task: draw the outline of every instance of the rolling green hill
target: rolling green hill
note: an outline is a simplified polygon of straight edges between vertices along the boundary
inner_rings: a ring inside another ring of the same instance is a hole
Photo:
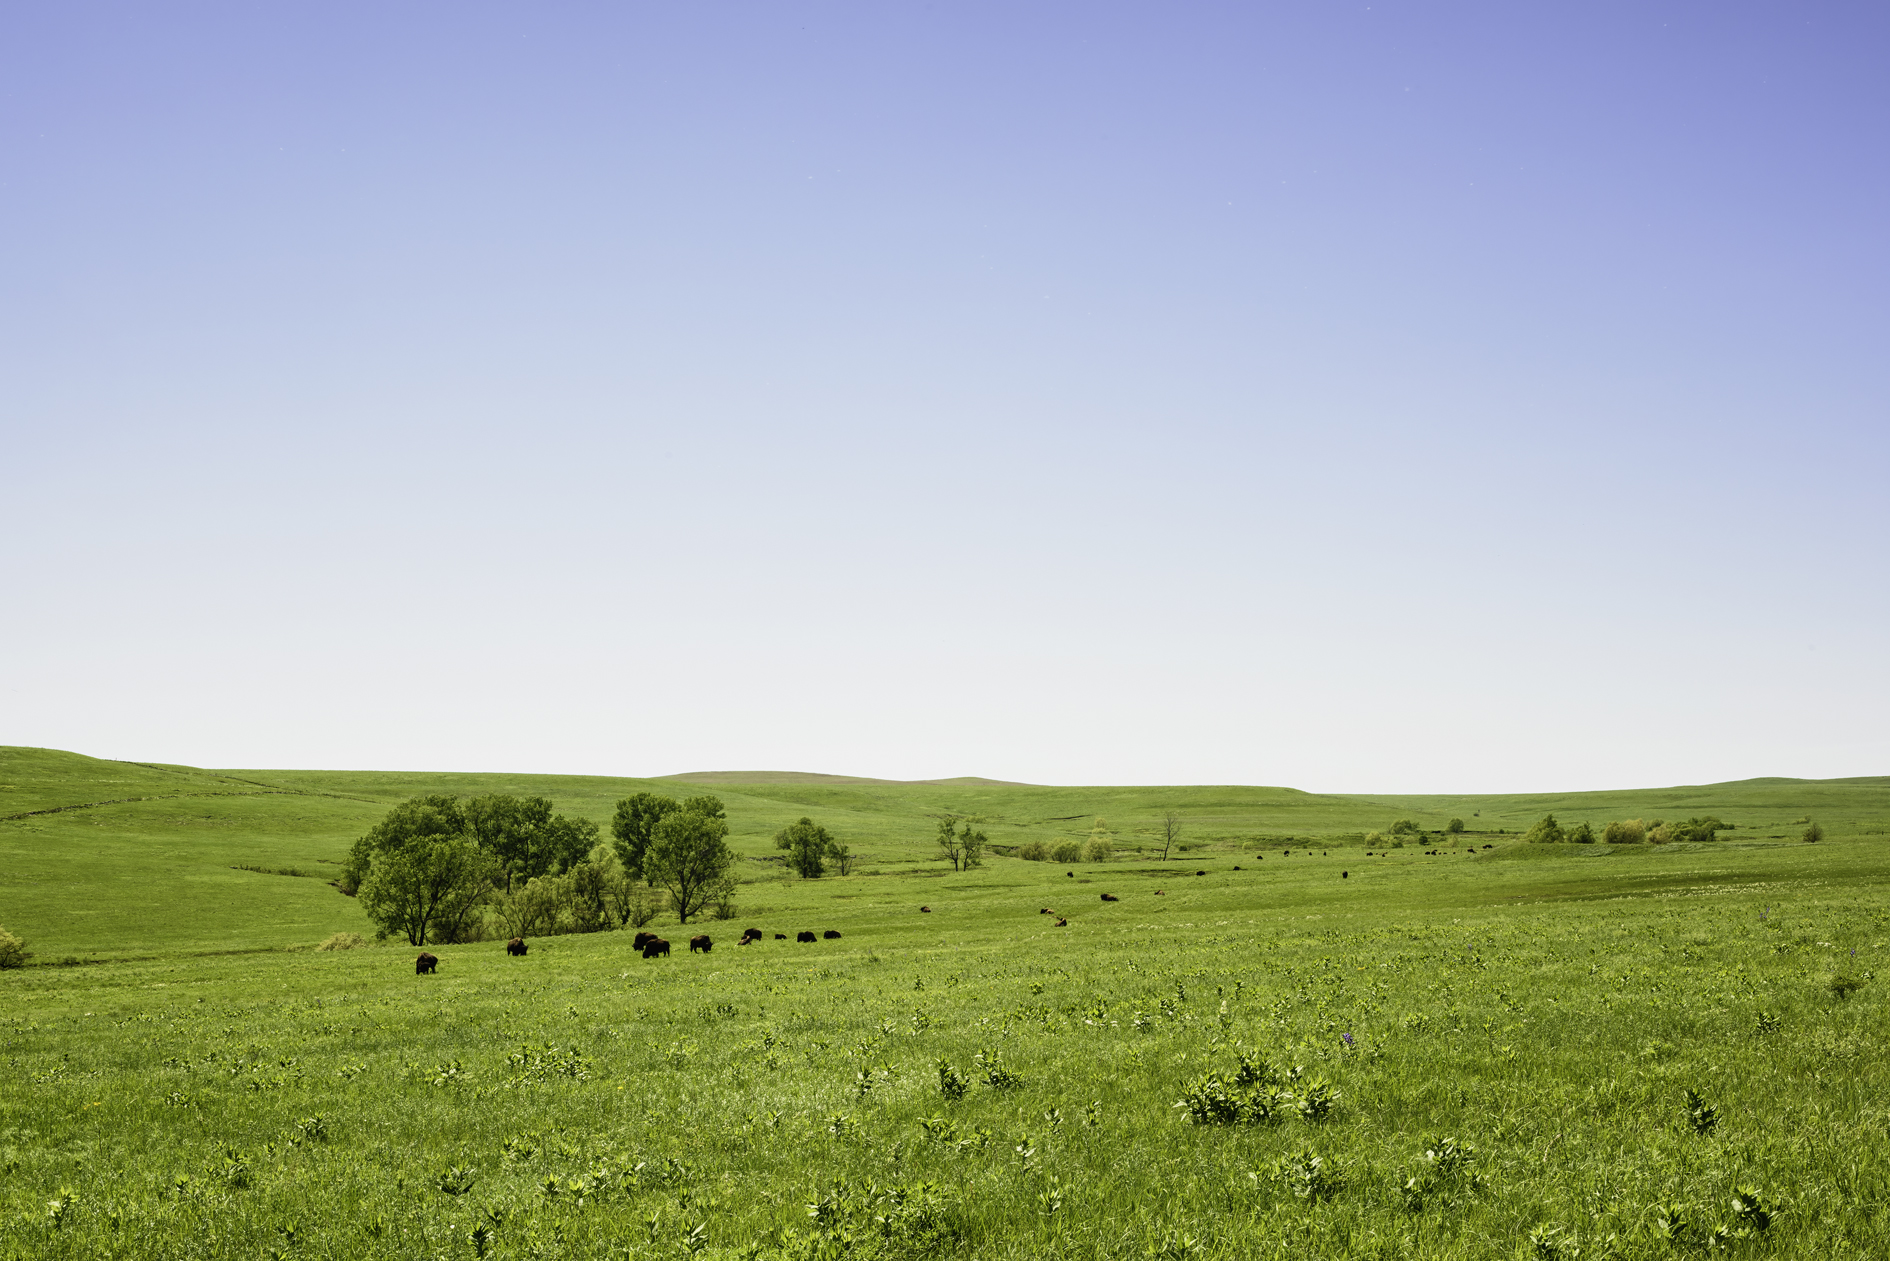
[[[352,841],[398,801],[421,793],[530,793],[606,825],[619,798],[644,788],[680,794],[712,787],[725,802],[753,904],[787,879],[770,841],[774,833],[803,814],[818,818],[864,859],[858,882],[942,871],[931,841],[939,815],[974,819],[1000,850],[992,864],[1011,864],[1002,851],[1030,839],[1085,838],[1099,817],[1114,836],[1121,866],[1149,858],[1164,812],[1180,814],[1188,863],[1232,863],[1249,849],[1365,849],[1363,834],[1406,816],[1433,830],[1455,815],[1466,819],[1482,845],[1505,841],[1551,810],[1566,823],[1715,814],[1737,827],[1721,845],[1796,843],[1800,818],[1817,818],[1832,841],[1890,834],[1890,777],[1825,780],[1756,779],[1719,784],[1592,793],[1463,796],[1323,795],[1276,787],[1219,786],[1056,787],[970,778],[905,782],[790,772],[701,772],[664,778],[358,771],[219,770],[105,760],[53,750],[0,746],[0,923],[29,939],[41,959],[273,949],[369,928],[355,903],[328,885]],[[1642,859],[1597,845],[1589,857]]]

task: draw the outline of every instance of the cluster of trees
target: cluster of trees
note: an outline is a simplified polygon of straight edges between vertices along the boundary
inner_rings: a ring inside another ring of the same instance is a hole
[[[1110,861],[1114,853],[1114,834],[1102,817],[1096,817],[1087,839],[1080,841],[1072,837],[1051,843],[1040,840],[1027,841],[1014,851],[1014,856],[1031,861],[1049,861],[1061,864],[1084,862],[1098,863]],[[1180,832],[1179,820],[1172,814],[1167,817],[1163,853],[1164,859]]]
[[[1669,823],[1659,819],[1648,821],[1640,819],[1618,820],[1606,824],[1599,839],[1610,844],[1666,843],[1688,841],[1714,841],[1719,832],[1733,830],[1733,826],[1710,815]],[[1523,841],[1534,843],[1594,843],[1598,838],[1590,824],[1585,821],[1571,827],[1560,824],[1552,813],[1535,822],[1524,834]]]
[[[840,843],[824,828],[807,817],[802,818],[775,835],[776,848],[788,851],[787,864],[802,878],[818,878],[824,874],[830,860],[842,877],[851,873],[855,860],[848,847]]]
[[[955,871],[964,871],[982,865],[984,854],[988,846],[988,837],[981,831],[974,831],[969,822],[960,823],[955,817],[946,817],[939,820],[936,842],[944,855],[952,864]]]
[[[495,928],[509,937],[645,925],[666,907],[683,923],[713,902],[724,915],[733,915],[733,854],[726,842],[726,814],[719,799],[708,796],[679,801],[646,793],[619,802],[613,824],[614,844],[601,843],[601,829],[590,820],[555,813],[549,799],[495,794],[466,799],[447,795],[418,796],[395,807],[352,847],[339,887],[358,898],[383,937],[402,934],[414,945],[485,939]]]

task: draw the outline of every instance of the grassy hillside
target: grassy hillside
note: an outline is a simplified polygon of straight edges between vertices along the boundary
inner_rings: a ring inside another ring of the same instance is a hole
[[[751,885],[743,918],[770,936],[742,950],[720,924],[713,953],[643,961],[621,932],[540,940],[516,960],[495,943],[440,947],[440,975],[415,977],[412,948],[141,959],[0,972],[0,1258],[700,1258],[781,1261],[863,1258],[1465,1259],[1747,1257],[1877,1258],[1890,1231],[1882,1037],[1890,852],[1874,835],[1841,835],[1816,846],[1762,836],[1709,845],[1493,848],[1368,859],[1350,844],[1255,860],[1243,847],[1077,868],[1004,860],[958,875],[911,862],[878,876]],[[406,778],[360,777],[385,798],[281,797],[281,829],[235,814],[225,832],[181,822],[150,840],[206,872],[248,826],[281,848],[346,841],[345,813],[416,789]],[[1198,789],[1196,814],[1260,828],[1318,816],[1293,794]],[[853,804],[889,850],[920,829],[906,811]],[[1245,1097],[1242,1124],[1192,1124],[1185,1103]],[[1126,810],[1137,791],[1035,790]],[[743,794],[740,812],[793,811],[802,803]],[[560,780],[568,801],[607,799],[601,784]],[[804,928],[844,934],[809,946],[772,938]],[[1347,828],[1370,808],[1341,801],[1326,807]],[[1030,797],[1024,821],[1059,809],[1055,795]],[[346,903],[317,881],[279,876],[270,887],[307,887]],[[942,1090],[941,1060],[964,1085],[962,1098]]]
[[[352,841],[395,803],[415,794],[510,792],[549,796],[560,808],[607,824],[618,798],[645,788],[680,794],[713,788],[726,802],[752,905],[780,902],[789,882],[773,858],[772,834],[805,813],[824,823],[866,860],[850,890],[909,875],[941,873],[931,838],[942,813],[974,818],[998,846],[1087,835],[1098,816],[1113,830],[1121,861],[1103,870],[1127,879],[1164,871],[1145,862],[1166,810],[1183,816],[1187,866],[1231,867],[1248,853],[1310,847],[1360,853],[1363,833],[1407,816],[1435,829],[1453,815],[1467,818],[1480,844],[1506,842],[1546,811],[1568,822],[1715,814],[1738,827],[1720,847],[1794,838],[1806,816],[1822,822],[1832,841],[1882,837],[1890,827],[1890,779],[1760,780],[1656,790],[1525,796],[1338,796],[1247,786],[1050,787],[975,779],[899,782],[791,773],[699,773],[658,780],[587,776],[202,769],[104,760],[51,750],[0,747],[0,923],[29,938],[42,960],[278,948],[369,929],[356,904],[327,885]],[[1596,847],[1577,861],[1619,862],[1621,873],[1669,870],[1661,854]],[[986,871],[1013,863],[999,856]]]

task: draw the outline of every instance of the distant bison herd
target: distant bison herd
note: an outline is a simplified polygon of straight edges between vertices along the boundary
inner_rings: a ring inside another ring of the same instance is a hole
[[[638,931],[632,945],[646,959],[669,956],[671,943],[653,933]],[[829,929],[819,934],[809,930],[800,930],[795,939],[802,943],[841,939],[841,932]],[[423,951],[416,960],[416,974],[434,974],[440,961],[435,955]],[[767,935],[762,929],[750,927],[744,930],[736,945],[744,947],[766,939]],[[689,948],[691,953],[709,953],[714,943],[708,934],[690,937]],[[528,945],[522,938],[514,937],[505,944],[508,955],[519,957],[527,955]],[[1068,919],[1049,907],[1042,907],[1039,913],[1055,917],[1055,927],[1068,927]],[[1107,903],[1120,902],[1119,896],[1106,892],[1100,894],[1100,901]],[[1428,856],[1439,856],[1449,852],[1442,850],[1422,851]],[[1367,857],[1388,857],[1388,853],[1367,851]],[[785,933],[775,932],[772,939],[779,941],[788,939]],[[928,904],[918,908],[921,913],[931,913],[932,909]],[[1195,871],[1195,876],[1206,876],[1208,871],[1202,869]],[[1464,852],[1474,855],[1478,850],[1468,846]],[[1349,871],[1341,871],[1341,879],[1349,879]],[[1155,890],[1155,896],[1163,896],[1163,890]],[[1291,850],[1283,852],[1283,856],[1291,856]],[[1494,847],[1487,844],[1481,847],[1486,850]]]

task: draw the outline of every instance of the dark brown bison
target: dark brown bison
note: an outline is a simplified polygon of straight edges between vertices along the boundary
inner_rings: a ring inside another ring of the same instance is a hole
[[[523,956],[527,954],[528,946],[523,939],[515,937],[509,940],[506,946],[507,953],[512,956]]]
[[[802,930],[797,933],[796,941],[801,943],[814,942],[818,940],[815,933],[811,931]]]
[[[787,938],[786,933],[774,933],[774,940],[786,940]]]
[[[1164,896],[1164,891],[1160,890],[1156,890],[1154,893],[1154,896]]]
[[[921,913],[931,913],[931,908],[926,905],[922,905],[919,909]]]
[[[1120,899],[1115,895],[1107,893],[1102,893],[1099,900],[1106,902],[1116,902]]]
[[[1059,917],[1056,921],[1055,926],[1060,928],[1068,926],[1068,922],[1066,918]]]
[[[1053,914],[1050,908],[1045,907],[1040,909],[1040,914]]]
[[[423,952],[416,958],[416,974],[431,974],[435,972],[439,961],[432,953]]]
[[[712,938],[705,934],[690,937],[689,948],[692,953],[696,952],[709,953],[712,948]]]
[[[661,956],[666,957],[670,954],[670,943],[666,940],[650,935],[642,949],[642,954],[645,959],[649,959]]]
[[[829,940],[841,939],[842,935],[841,931],[828,929],[824,931],[822,935],[824,939]]]
[[[1066,872],[1066,876],[1073,878],[1075,872],[1071,871]]]
[[[1349,878],[1349,871],[1342,871],[1342,879]]]
[[[1197,876],[1204,876],[1208,873],[1203,869],[1201,870],[1197,870],[1195,874]]]
[[[639,930],[633,940],[633,949],[642,951],[648,943],[657,939],[656,934]]]
[[[1239,871],[1243,869],[1237,865],[1232,868],[1233,871]]]
[[[765,935],[762,929],[750,927],[744,930],[742,937],[743,941],[754,940],[762,940]]]

